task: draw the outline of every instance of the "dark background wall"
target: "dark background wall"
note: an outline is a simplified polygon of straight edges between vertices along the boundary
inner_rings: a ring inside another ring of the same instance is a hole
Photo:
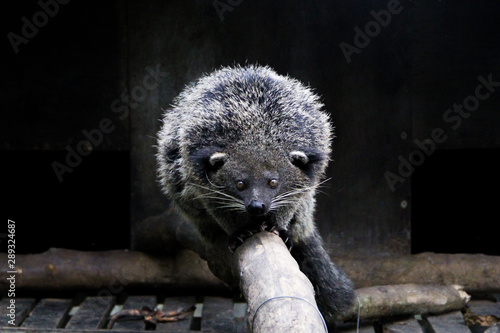
[[[497,253],[494,226],[499,179],[500,115],[500,41],[499,25],[500,1],[335,1],[313,2],[285,1],[123,1],[96,2],[41,0],[13,4],[2,16],[3,41],[0,86],[0,155],[5,184],[7,218],[16,220],[19,251],[38,252],[53,246],[93,250],[127,248],[158,251],[162,244],[153,236],[162,226],[146,222],[169,207],[155,180],[154,143],[161,113],[188,82],[223,65],[260,63],[312,86],[321,96],[335,124],[334,159],[327,174],[331,178],[318,197],[317,222],[330,251],[345,254],[398,254],[424,251]]]

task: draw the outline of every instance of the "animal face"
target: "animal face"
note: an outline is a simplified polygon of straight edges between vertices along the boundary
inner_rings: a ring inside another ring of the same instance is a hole
[[[239,214],[241,218],[251,220],[272,218],[281,208],[290,211],[289,207],[295,207],[304,193],[315,188],[315,180],[314,173],[318,163],[325,159],[318,152],[310,150],[294,150],[285,155],[278,152],[272,153],[268,151],[264,154],[257,151],[247,150],[233,151],[226,152],[216,147],[203,149],[192,155],[193,162],[204,185],[202,189],[208,193],[200,196],[201,199],[208,199],[214,204],[214,208],[230,214]]]

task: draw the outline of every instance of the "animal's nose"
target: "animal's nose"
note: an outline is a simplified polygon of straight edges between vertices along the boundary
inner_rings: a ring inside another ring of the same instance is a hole
[[[266,205],[263,203],[257,200],[253,200],[247,206],[247,212],[251,215],[256,216],[260,216],[265,214],[266,212]]]

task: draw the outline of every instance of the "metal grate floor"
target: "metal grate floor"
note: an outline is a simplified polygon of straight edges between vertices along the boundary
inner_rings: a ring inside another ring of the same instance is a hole
[[[234,302],[231,298],[213,297],[205,297],[200,300],[193,296],[169,297],[159,304],[157,296],[129,296],[122,304],[118,304],[115,297],[86,297],[81,303],[71,299],[44,298],[38,301],[34,299],[26,298],[15,300],[15,316],[9,316],[9,299],[3,299],[0,303],[0,314],[2,319],[0,331],[33,332],[138,332],[154,330],[168,332],[245,332],[245,318],[246,303]],[[196,305],[196,310],[188,314],[184,320],[165,323],[158,323],[155,327],[147,324],[141,320],[131,320],[117,321],[110,330],[106,328],[109,317],[120,310],[133,309],[140,309],[144,306],[154,309],[158,308],[164,311],[174,311],[180,308],[188,308],[192,305]]]
[[[11,312],[10,305],[12,300],[5,298],[0,301],[0,332],[22,332],[45,333],[80,332],[144,332],[153,330],[167,332],[246,332],[245,316],[246,312],[246,303],[235,301],[231,298],[183,296],[176,297],[138,296],[129,296],[123,301],[117,302],[116,297],[89,297],[76,299],[56,298],[44,298],[39,300],[32,298],[15,298],[15,311]],[[456,311],[435,316],[418,316],[396,320],[392,318],[362,324],[359,332],[364,333],[382,332],[387,333],[472,333],[486,332],[487,327],[468,327],[461,312]],[[117,321],[110,329],[106,328],[110,316],[119,311],[129,309],[139,309],[147,305],[150,309],[159,308],[165,312],[188,308],[192,305],[196,305],[196,310],[189,313],[185,320],[165,323],[159,323],[155,326],[147,325],[143,320],[135,320]],[[500,303],[491,301],[470,301],[469,308],[477,314],[488,314],[500,317]],[[355,333],[356,329],[355,324],[343,324],[336,328],[336,332]]]

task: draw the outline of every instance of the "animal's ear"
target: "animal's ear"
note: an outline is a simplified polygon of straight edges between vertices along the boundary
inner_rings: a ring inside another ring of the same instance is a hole
[[[293,164],[300,168],[301,167],[305,166],[309,161],[309,159],[307,155],[302,151],[292,151],[289,156],[292,163]]]
[[[317,169],[318,163],[326,159],[326,155],[318,150],[314,149],[307,149],[305,150],[297,150],[290,152],[289,156],[291,163],[303,171],[307,176],[312,177]]]
[[[227,158],[227,154],[221,152],[221,148],[217,147],[208,147],[191,152],[190,157],[194,165],[195,169],[200,176],[200,178],[204,178],[207,173],[214,172],[221,168]]]
[[[214,168],[219,169],[224,163],[227,157],[227,155],[226,153],[216,152],[209,157],[209,164]]]

